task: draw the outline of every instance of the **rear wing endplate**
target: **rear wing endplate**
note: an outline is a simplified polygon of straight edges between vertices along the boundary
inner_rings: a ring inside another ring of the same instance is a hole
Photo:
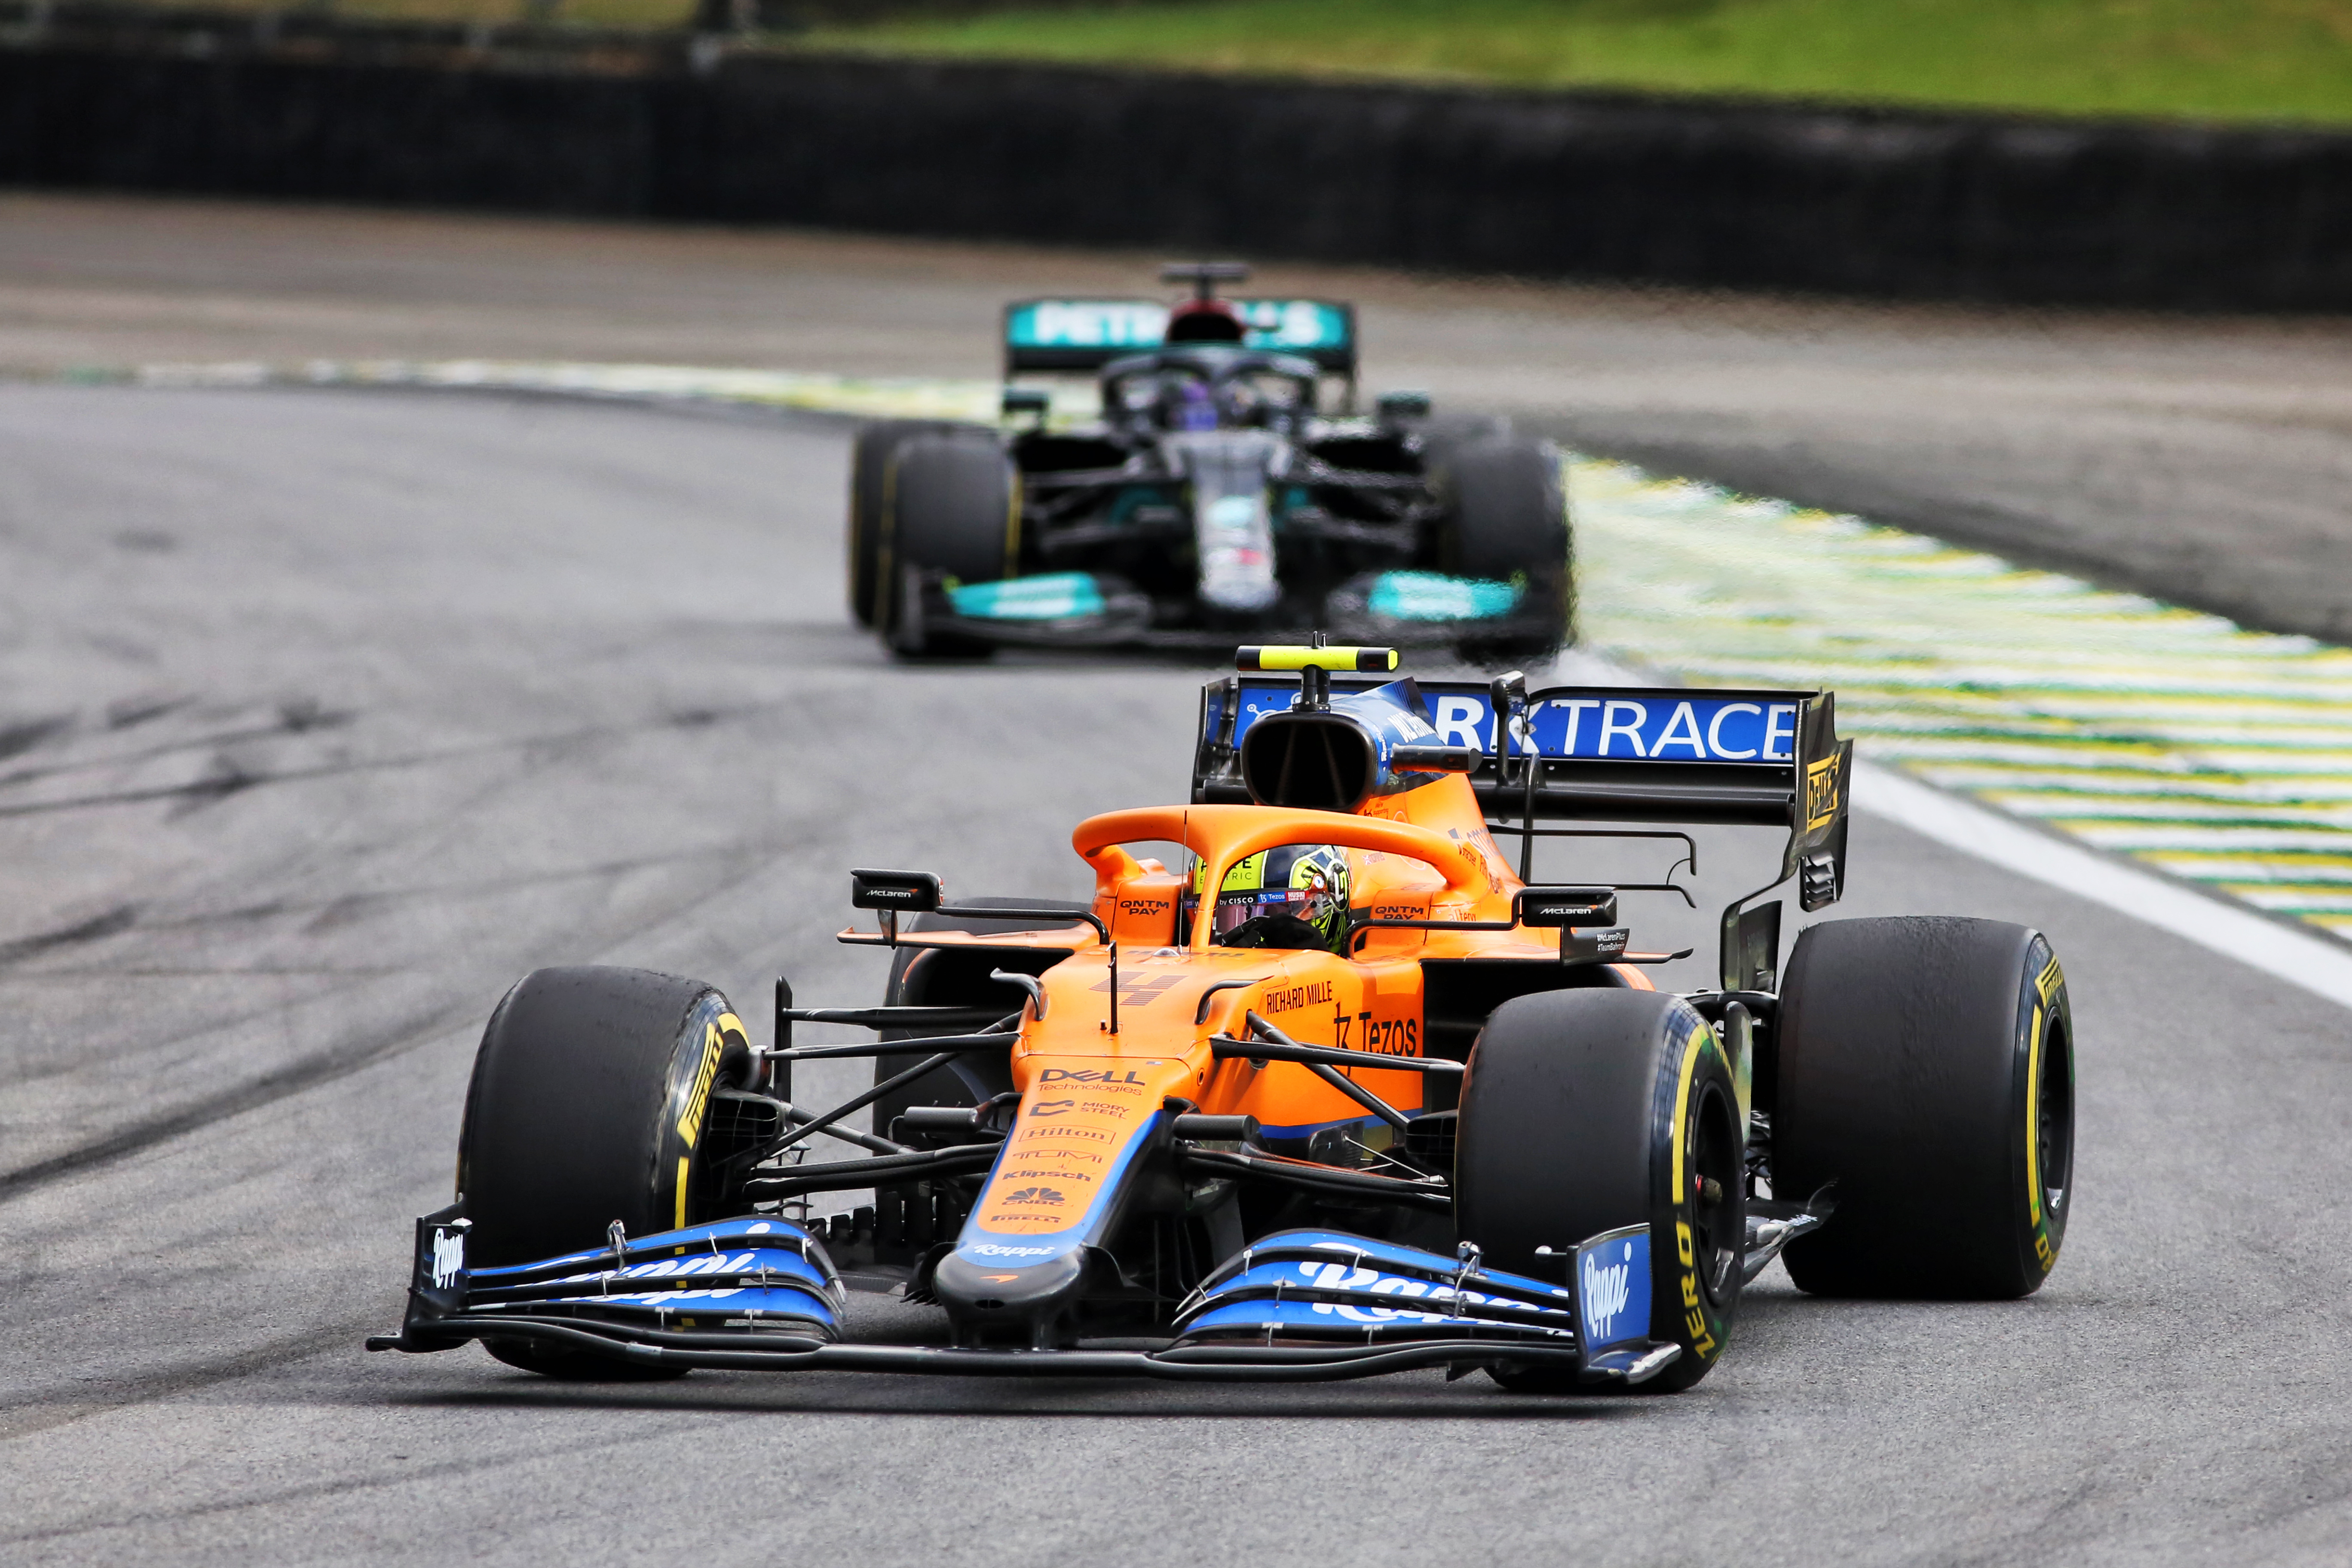
[[[1148,300],[1031,300],[1006,306],[1004,338],[1007,373],[1094,371],[1116,359],[1162,347],[1170,311],[1166,304]],[[1236,299],[1224,301],[1236,311],[1245,327],[1244,347],[1307,358],[1327,374],[1353,377],[1358,364],[1354,307],[1344,302],[1298,299]]]

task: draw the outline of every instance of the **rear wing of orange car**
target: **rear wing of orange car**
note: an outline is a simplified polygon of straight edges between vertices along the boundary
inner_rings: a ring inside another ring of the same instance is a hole
[[[1547,821],[1778,826],[1788,833],[1780,873],[1773,883],[1733,901],[1723,916],[1726,988],[1762,989],[1751,952],[1777,952],[1778,906],[1742,914],[1743,904],[1796,877],[1801,907],[1809,912],[1835,901],[1843,888],[1853,743],[1835,735],[1833,695],[1825,691],[1558,686],[1531,691],[1515,676],[1488,682],[1370,679],[1340,675],[1328,680],[1333,705],[1369,712],[1373,747],[1458,750],[1492,831],[1518,837],[1528,849]],[[1247,802],[1255,798],[1242,769],[1243,742],[1255,724],[1299,703],[1302,677],[1247,672],[1210,683],[1203,690],[1192,786],[1195,802]],[[1343,700],[1376,693],[1400,714],[1382,736],[1377,710]]]

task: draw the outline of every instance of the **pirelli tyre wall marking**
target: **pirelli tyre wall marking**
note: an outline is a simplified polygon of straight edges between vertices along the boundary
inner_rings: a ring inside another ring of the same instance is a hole
[[[1584,641],[1594,652],[1701,685],[1826,686],[1838,691],[1840,721],[1869,758],[2243,901],[2352,941],[2352,651],[2305,637],[2245,631],[2229,621],[1889,528],[1600,461],[1566,465],[1579,548]],[[376,384],[747,402],[858,416],[996,420],[998,383],[649,365],[383,361],[147,366],[114,377],[152,385]],[[1055,418],[1080,419],[1094,412],[1091,387],[1058,394]]]

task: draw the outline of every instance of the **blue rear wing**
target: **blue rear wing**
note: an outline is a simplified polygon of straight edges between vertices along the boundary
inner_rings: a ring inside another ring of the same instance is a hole
[[[1115,359],[1163,347],[1170,307],[1150,300],[1033,300],[1006,306],[1004,338],[1007,373],[1097,370]],[[1237,312],[1245,328],[1244,347],[1307,358],[1326,373],[1353,377],[1358,361],[1353,306],[1337,301],[1291,299],[1236,299],[1224,301]]]
[[[1463,748],[1470,753],[1469,779],[1493,828],[1531,834],[1539,820],[1783,827],[1788,835],[1781,878],[1800,877],[1800,905],[1810,911],[1834,901],[1843,887],[1852,745],[1835,735],[1833,694],[1822,691],[1567,687],[1522,693],[1496,683],[1332,678],[1334,700],[1385,686],[1403,701],[1395,721],[1397,743]],[[1297,677],[1244,674],[1213,682],[1203,691],[1193,780],[1194,801],[1247,803],[1253,799],[1239,765],[1241,742],[1261,719],[1291,710],[1302,689]],[[1405,775],[1416,788],[1441,775]]]

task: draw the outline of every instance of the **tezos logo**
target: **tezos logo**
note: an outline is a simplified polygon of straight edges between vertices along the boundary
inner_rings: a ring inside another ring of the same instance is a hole
[[[1065,1195],[1056,1189],[1041,1186],[1032,1186],[1018,1190],[1004,1195],[1002,1201],[1007,1204],[1030,1205],[1057,1205],[1065,1202]]]
[[[1615,1318],[1625,1310],[1631,1297],[1631,1242],[1624,1245],[1623,1260],[1614,1265],[1601,1265],[1595,1254],[1587,1253],[1581,1266],[1581,1283],[1589,1332],[1594,1342],[1606,1342],[1614,1337],[1612,1331]]]

